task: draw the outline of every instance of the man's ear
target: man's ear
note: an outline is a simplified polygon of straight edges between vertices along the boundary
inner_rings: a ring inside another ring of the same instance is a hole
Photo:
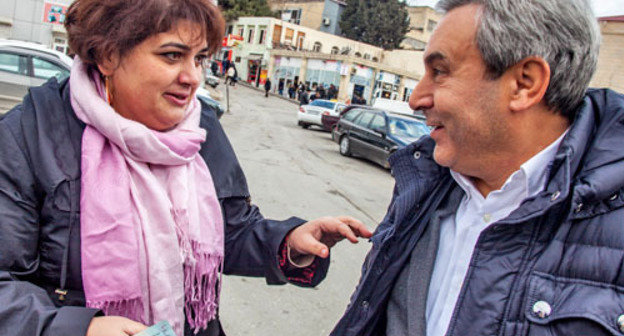
[[[532,56],[523,59],[519,62],[507,70],[509,78],[511,81],[511,90],[510,94],[509,107],[511,111],[521,111],[526,110],[540,103],[544,97],[550,82],[550,66],[542,57]]]
[[[118,53],[113,53],[99,62],[97,64],[98,69],[103,76],[107,77],[112,75],[119,65],[119,58]]]

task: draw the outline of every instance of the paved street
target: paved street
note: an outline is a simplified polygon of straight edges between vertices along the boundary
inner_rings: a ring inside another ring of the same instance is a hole
[[[308,219],[326,215],[350,215],[362,220],[372,230],[382,218],[392,195],[393,181],[388,171],[363,160],[342,157],[338,152],[338,145],[331,141],[330,134],[312,129],[304,130],[296,125],[296,112],[299,106],[275,97],[265,98],[263,93],[238,85],[230,91],[231,101],[231,114],[225,114],[221,120],[245,171],[254,203],[258,205],[266,217],[274,219],[283,219],[293,215]],[[317,289],[303,289],[292,286],[267,286],[264,280],[231,276],[225,277],[221,305],[221,315],[225,330],[230,335],[287,335],[310,336],[327,335],[343,312],[360,275],[360,267],[370,244],[364,239],[357,246],[344,242],[332,250],[332,264],[327,278]],[[220,84],[219,89],[224,91],[224,86]],[[225,95],[221,101],[225,105]]]

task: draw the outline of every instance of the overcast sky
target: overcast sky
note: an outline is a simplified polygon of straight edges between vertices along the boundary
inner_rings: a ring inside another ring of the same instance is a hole
[[[597,17],[610,16],[620,15],[624,15],[624,0],[590,0],[593,6],[594,10]],[[412,5],[428,5],[433,7],[437,2],[437,0],[407,0],[408,3]]]

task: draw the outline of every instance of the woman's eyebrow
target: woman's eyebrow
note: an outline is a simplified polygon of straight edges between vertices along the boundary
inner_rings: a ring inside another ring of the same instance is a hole
[[[170,42],[162,45],[159,47],[162,48],[173,47],[181,49],[186,51],[190,51],[191,49],[189,46],[181,43],[174,42]],[[198,52],[201,53],[207,52],[209,51],[209,47],[206,47],[202,49]]]

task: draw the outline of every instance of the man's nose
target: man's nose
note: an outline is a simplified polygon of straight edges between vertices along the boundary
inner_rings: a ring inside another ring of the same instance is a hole
[[[425,110],[430,109],[433,105],[433,97],[430,86],[427,82],[427,80],[425,76],[416,86],[412,92],[409,99],[409,103],[410,107],[414,110]]]

